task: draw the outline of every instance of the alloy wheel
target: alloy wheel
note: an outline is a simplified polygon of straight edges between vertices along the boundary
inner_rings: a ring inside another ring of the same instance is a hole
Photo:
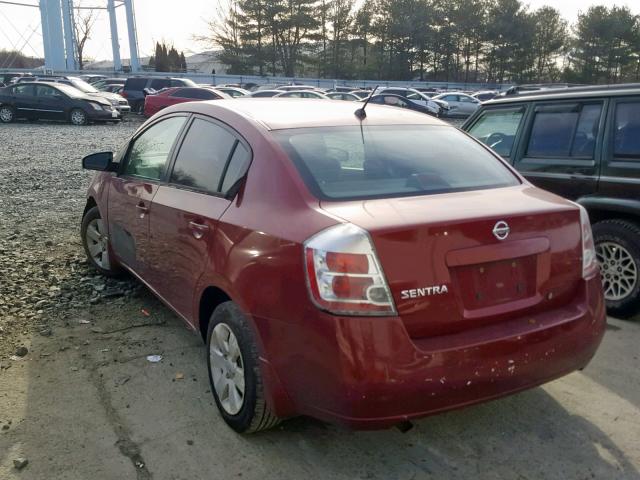
[[[214,388],[222,408],[230,415],[236,415],[241,410],[244,403],[245,391],[245,380],[243,356],[240,350],[237,338],[229,326],[224,323],[218,323],[211,334],[209,355]]]
[[[605,299],[609,301],[616,301],[624,299],[633,291],[638,280],[638,269],[632,256],[629,251],[617,243],[611,242],[601,242],[596,245],[596,255],[601,267],[601,272]]]
[[[71,114],[71,120],[74,125],[84,125],[86,122],[86,115],[83,111],[79,110],[74,110]]]
[[[2,120],[2,122],[8,123],[12,121],[14,116],[13,112],[10,108],[6,107],[4,107],[0,109],[0,120]]]
[[[110,267],[109,256],[108,241],[103,220],[99,218],[95,218],[89,222],[86,231],[86,238],[87,248],[94,262],[101,268],[108,270]]]

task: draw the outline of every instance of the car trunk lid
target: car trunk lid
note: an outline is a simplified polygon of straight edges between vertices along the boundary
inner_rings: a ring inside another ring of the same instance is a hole
[[[454,333],[525,315],[568,302],[575,292],[581,278],[582,254],[579,209],[566,201],[528,185],[515,187],[414,197],[341,202],[321,202],[322,208],[334,215],[367,230],[370,234],[399,312],[410,336],[416,338]],[[494,228],[506,225],[510,229],[505,239],[499,239],[494,232]]]

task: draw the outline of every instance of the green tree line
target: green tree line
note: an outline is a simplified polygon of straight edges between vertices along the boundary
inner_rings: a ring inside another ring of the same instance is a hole
[[[231,0],[220,8],[218,17],[210,23],[211,34],[204,39],[222,50],[219,58],[232,74],[315,76],[326,78],[471,82],[542,82],[611,83],[640,80],[640,17],[625,7],[594,6],[580,13],[575,25],[569,25],[557,10],[547,6],[532,11],[521,0],[367,0],[357,8],[355,0]]]
[[[186,60],[183,52],[179,52],[172,46],[168,46],[163,42],[156,42],[154,54],[149,58],[148,67],[158,72],[187,72],[187,67]]]

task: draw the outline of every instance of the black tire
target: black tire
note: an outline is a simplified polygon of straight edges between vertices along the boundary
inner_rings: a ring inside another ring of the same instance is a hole
[[[80,108],[75,108],[70,111],[69,116],[69,121],[74,125],[79,126],[83,126],[88,124],[88,117],[85,111]]]
[[[5,123],[10,123],[14,121],[16,116],[15,111],[11,106],[7,105],[4,105],[0,107],[0,122]]]
[[[601,254],[606,244],[614,244],[626,251],[635,265],[635,284],[630,288],[629,293],[622,298],[615,298],[614,292],[607,288],[610,272],[601,264],[601,271],[605,293],[605,297],[608,313],[618,318],[627,318],[636,314],[640,309],[640,226],[636,223],[624,220],[605,220],[593,225],[594,242],[599,255],[599,261],[603,258]]]
[[[122,271],[111,255],[108,261],[108,265],[101,265],[95,260],[94,256],[90,250],[89,244],[91,240],[88,236],[88,230],[93,221],[102,219],[98,207],[96,206],[89,209],[85,214],[82,220],[81,227],[81,240],[89,263],[104,276],[115,277],[121,275]],[[106,242],[107,246],[110,252],[110,247],[107,238]]]
[[[262,375],[260,369],[257,347],[253,332],[245,317],[235,303],[229,301],[221,304],[216,308],[211,317],[208,328],[207,337],[207,350],[206,357],[211,388],[218,409],[225,422],[234,430],[239,433],[252,433],[272,428],[280,422],[279,418],[272,414],[266,400],[264,393]],[[214,384],[211,361],[212,337],[215,327],[220,324],[226,325],[235,336],[242,356],[244,375],[244,396],[241,408],[233,415],[227,412],[222,405]]]

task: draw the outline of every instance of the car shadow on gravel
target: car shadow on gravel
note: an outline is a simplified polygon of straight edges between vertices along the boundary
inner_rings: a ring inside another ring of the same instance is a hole
[[[128,294],[100,299],[96,304],[70,310],[52,328],[51,336],[34,335],[23,339],[30,352],[24,359],[13,361],[9,369],[0,369],[0,424],[9,426],[0,432],[0,478],[10,480],[27,473],[32,479],[93,478],[184,479],[210,478],[279,479],[289,478],[336,479],[418,479],[422,478],[529,479],[555,478],[639,479],[637,449],[618,429],[631,428],[622,423],[603,424],[596,410],[595,417],[580,414],[593,403],[607,401],[606,392],[592,392],[600,398],[580,398],[590,393],[579,390],[587,377],[578,372],[552,384],[493,402],[421,420],[407,434],[395,429],[373,432],[354,432],[306,418],[289,419],[274,430],[247,436],[237,435],[226,426],[216,411],[209,387],[202,340],[145,289],[127,289],[130,281],[125,279],[120,286]],[[23,472],[18,472],[11,462],[22,455],[30,461]],[[148,354],[161,356],[158,362],[148,361]],[[637,410],[635,419],[627,419],[630,425],[638,424]]]

